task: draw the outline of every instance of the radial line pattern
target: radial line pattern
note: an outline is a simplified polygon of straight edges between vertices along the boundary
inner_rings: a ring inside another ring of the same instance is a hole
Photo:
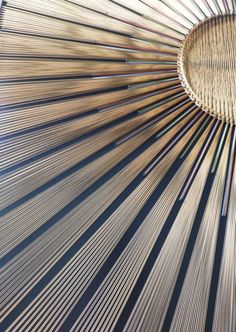
[[[113,331],[236,332],[236,203],[236,178],[235,79],[236,75],[234,35],[236,8],[236,0],[26,0],[1,1],[0,18],[0,136],[1,152],[0,156],[1,276],[1,331]]]

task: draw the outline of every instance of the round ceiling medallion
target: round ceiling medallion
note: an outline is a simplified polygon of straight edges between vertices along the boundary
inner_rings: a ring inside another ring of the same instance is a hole
[[[236,15],[227,14],[227,15],[214,16],[198,24],[189,32],[185,38],[179,53],[178,68],[180,78],[186,91],[195,102],[196,104],[209,113],[229,123],[236,123]]]

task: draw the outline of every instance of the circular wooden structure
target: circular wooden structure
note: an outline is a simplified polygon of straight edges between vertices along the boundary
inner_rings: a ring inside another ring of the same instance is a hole
[[[181,81],[186,91],[190,96],[200,107],[216,117],[220,118],[229,123],[236,123],[236,29],[236,19],[235,15],[226,14],[209,18],[198,24],[187,34],[179,53],[178,69]]]

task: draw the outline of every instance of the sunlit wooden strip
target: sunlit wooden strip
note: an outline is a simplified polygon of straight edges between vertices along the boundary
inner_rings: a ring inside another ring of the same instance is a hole
[[[125,84],[121,85],[118,79],[118,82],[103,82],[100,80],[80,80],[76,81],[71,81],[69,87],[67,82],[45,82],[29,84],[25,85],[21,84],[13,86],[4,86],[0,87],[0,92],[1,96],[0,101],[2,105],[0,109],[7,109],[3,106],[6,106],[12,105],[14,109],[18,103],[26,103],[32,101],[38,102],[43,101],[48,98],[57,98],[63,96],[68,96],[74,94],[78,94],[78,99],[80,94],[97,94],[103,92],[112,92],[127,89],[131,89],[138,88],[138,83],[132,83],[132,80],[130,80],[129,84]],[[154,85],[158,88],[162,88],[166,87],[171,86],[178,83],[177,77],[172,78],[172,77],[164,79],[157,80],[153,79],[149,80],[144,77],[140,83],[140,87],[147,85]]]
[[[34,72],[35,66],[37,66],[37,75],[41,76],[44,75],[56,75],[81,74],[88,73],[88,67],[90,73],[95,73],[93,74],[104,72],[108,74],[117,71],[122,71],[127,73],[131,71],[144,70],[172,69],[176,69],[176,65],[154,64],[138,64],[132,64],[132,69],[130,64],[124,63],[112,63],[111,66],[104,62],[99,62],[93,61],[94,62],[82,61],[84,62],[76,61],[65,61],[61,60],[53,61],[46,61],[48,60],[41,61],[12,59],[11,61],[2,59],[1,62],[1,69],[0,78],[6,78],[27,77],[32,76]]]
[[[231,127],[232,139],[231,145],[231,149],[229,154],[228,163],[228,167],[226,181],[225,186],[224,197],[222,207],[222,216],[227,216],[231,191],[232,185],[232,180],[235,167],[235,163],[236,143],[236,131],[235,126],[233,127]]]
[[[50,104],[24,108],[4,112],[4,108],[1,113],[1,130],[2,136],[4,135],[10,134],[15,131],[24,131],[32,127],[39,127],[47,124],[60,123],[66,122],[96,113],[99,111],[111,110],[123,105],[129,105],[139,100],[141,107],[146,103],[150,103],[150,101],[155,100],[155,97],[159,99],[160,92],[157,86],[154,91],[139,89],[125,89],[112,93],[111,91],[102,93],[102,102],[97,96],[97,94],[92,94],[82,97]],[[78,104],[78,100],[79,98],[79,106]],[[165,94],[163,96],[164,99]]]
[[[221,267],[216,302],[214,319],[213,324],[213,331],[215,332],[223,330],[230,331],[234,331],[236,328],[236,314],[234,309],[236,306],[236,269],[235,265],[236,247],[236,207],[235,203],[236,199],[236,172],[234,169],[234,174],[232,180],[232,187],[231,198],[229,206],[226,232],[224,244],[224,248]]]

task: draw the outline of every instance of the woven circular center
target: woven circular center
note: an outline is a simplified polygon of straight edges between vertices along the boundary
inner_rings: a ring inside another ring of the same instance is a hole
[[[186,37],[184,41],[180,52],[178,68],[179,68],[179,74],[186,91],[194,101],[206,111],[230,123],[236,123],[236,17],[232,15],[224,15],[211,18],[196,26]]]

